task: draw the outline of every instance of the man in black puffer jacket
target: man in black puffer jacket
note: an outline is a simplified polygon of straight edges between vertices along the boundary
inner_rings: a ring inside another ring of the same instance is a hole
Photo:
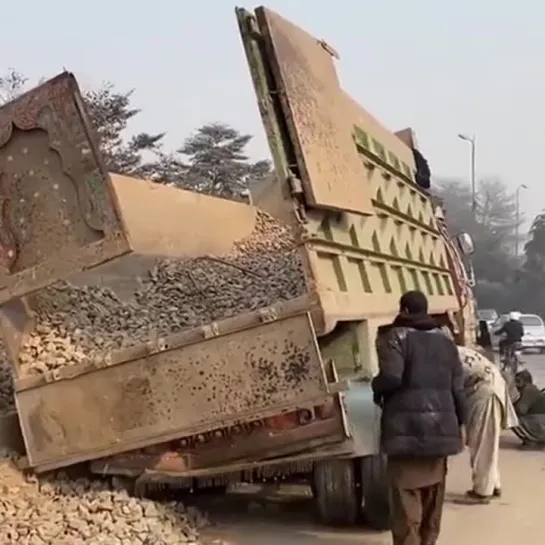
[[[388,459],[388,474],[390,489],[393,541],[394,545],[434,545],[438,539],[444,498],[448,456],[456,454],[462,450],[465,442],[465,428],[466,412],[461,363],[456,346],[440,329],[434,319],[428,315],[428,303],[425,295],[418,291],[409,291],[400,298],[400,312],[392,324],[377,339],[379,371],[372,384],[375,402],[382,408],[381,429],[381,446]]]

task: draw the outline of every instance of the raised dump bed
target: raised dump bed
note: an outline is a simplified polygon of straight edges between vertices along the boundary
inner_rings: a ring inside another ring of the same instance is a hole
[[[309,312],[312,308],[297,247],[289,228],[254,207],[112,174],[112,186],[131,246],[140,249],[101,266],[87,270],[24,298],[8,302],[0,310],[6,347],[14,368],[16,403],[30,465],[40,471],[185,438],[194,446],[194,436],[215,431],[220,439],[227,433],[222,429],[262,420],[283,413],[295,413],[297,426],[310,426],[305,433],[288,438],[276,438],[288,452],[303,440],[339,441],[346,435],[337,411],[334,422],[315,409],[331,399],[334,379],[327,380]],[[267,434],[257,442],[250,437],[223,453],[224,458],[247,456],[275,440]],[[160,221],[169,237],[158,240],[151,225]]]
[[[111,175],[112,188],[133,251],[109,263],[68,277],[68,284],[60,282],[27,298],[7,302],[1,309],[8,354],[16,364],[16,375],[20,377],[60,367],[85,357],[100,358],[110,350],[152,340],[183,328],[196,326],[301,295],[306,292],[304,277],[290,231],[280,223],[250,206],[123,176]],[[44,341],[50,334],[74,340],[61,345]]]

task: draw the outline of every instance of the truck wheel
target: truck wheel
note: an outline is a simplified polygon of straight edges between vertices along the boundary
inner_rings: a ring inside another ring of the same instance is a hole
[[[364,519],[370,527],[376,530],[382,531],[390,529],[390,519],[389,496],[386,473],[386,457],[382,455],[375,455],[373,456],[365,456],[359,460],[363,501],[363,515]]]
[[[313,483],[311,487],[313,491],[318,517],[321,523],[328,525],[353,525],[357,520],[361,511],[361,489],[358,482],[357,467],[354,459],[332,459],[315,462],[312,478]]]

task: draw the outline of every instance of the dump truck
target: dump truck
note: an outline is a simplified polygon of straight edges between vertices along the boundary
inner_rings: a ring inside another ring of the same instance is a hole
[[[386,525],[387,506],[378,436],[379,413],[372,401],[370,381],[377,368],[375,338],[397,313],[400,294],[418,288],[428,295],[431,313],[453,330],[460,343],[473,342],[475,325],[469,257],[475,248],[467,233],[451,237],[433,199],[415,183],[414,131],[389,132],[339,86],[332,48],[263,6],[253,12],[237,8],[236,17],[274,163],[275,179],[254,197],[252,206],[106,172],[74,76],[64,73],[0,109],[3,130],[0,151],[2,210],[0,249],[4,267],[0,277],[0,324],[14,379],[14,408],[0,419],[0,442],[24,455],[21,465],[39,473],[84,463],[97,475],[123,477],[139,491],[154,482],[220,489],[230,482],[276,479],[306,479],[310,484],[322,522],[352,524],[362,512],[377,528]]]

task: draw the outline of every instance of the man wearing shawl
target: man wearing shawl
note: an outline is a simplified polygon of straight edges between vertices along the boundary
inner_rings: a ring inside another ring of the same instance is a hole
[[[470,454],[473,488],[467,492],[467,502],[479,504],[489,502],[491,498],[502,496],[499,467],[499,442],[502,429],[514,428],[519,423],[509,395],[506,383],[498,367],[483,355],[470,348],[459,346],[458,350],[462,364],[464,377],[464,389],[467,401],[467,444]]]

